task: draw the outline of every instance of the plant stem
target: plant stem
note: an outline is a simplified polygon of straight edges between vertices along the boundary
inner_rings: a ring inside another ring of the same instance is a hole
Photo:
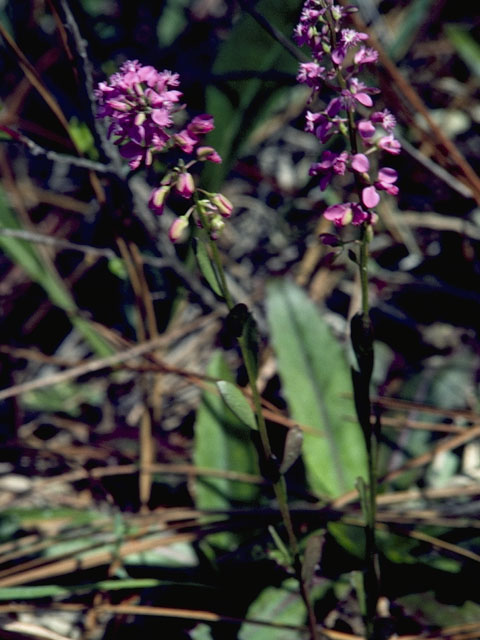
[[[302,576],[302,565],[297,538],[294,529],[290,511],[288,505],[288,499],[285,479],[283,475],[279,474],[273,482],[273,487],[288,538],[291,555],[293,559],[293,566],[300,588],[300,593],[306,607],[311,640],[318,640],[315,615],[306,584]],[[237,338],[252,395],[257,424],[264,457],[268,465],[274,460],[265,420],[262,409],[260,394],[257,385],[256,374],[253,368],[246,340],[243,334]],[[227,306],[230,312],[234,307],[234,303],[228,287],[222,262],[215,242],[209,235],[209,243],[213,265],[218,278],[218,282]],[[197,210],[203,227],[208,230],[208,221],[200,203],[197,202]]]
[[[360,363],[361,387],[364,396],[363,402],[367,409],[362,426],[365,438],[368,463],[368,482],[366,486],[365,525],[365,557],[364,588],[366,600],[366,607],[365,618],[367,639],[372,640],[375,636],[375,622],[379,592],[379,579],[378,558],[375,528],[376,516],[377,476],[377,451],[378,443],[376,430],[371,424],[370,384],[373,364],[373,350],[371,356],[371,365],[362,367]],[[369,232],[364,224],[360,244],[359,267],[361,287],[362,327],[364,336],[371,336],[371,323],[369,315],[368,280]],[[366,349],[373,349],[373,345],[366,338]]]

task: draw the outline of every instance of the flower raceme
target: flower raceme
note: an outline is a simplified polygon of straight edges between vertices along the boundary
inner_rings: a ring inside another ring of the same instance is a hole
[[[401,146],[392,133],[396,124],[395,118],[388,110],[368,112],[374,106],[374,96],[380,92],[377,88],[368,86],[358,77],[366,65],[377,63],[378,55],[377,51],[365,45],[368,35],[344,26],[344,21],[356,8],[337,5],[331,0],[305,0],[299,22],[294,31],[294,38],[299,46],[309,45],[313,61],[300,64],[297,80],[312,89],[312,100],[325,88],[336,93],[328,102],[325,108],[318,112],[307,110],[305,130],[314,134],[322,144],[328,143],[333,136],[343,137],[349,147],[349,151],[334,152],[329,150],[324,151],[319,162],[312,164],[309,174],[319,177],[319,186],[324,191],[336,175],[344,175],[348,171],[354,175],[360,202],[334,205],[327,208],[323,215],[337,226],[373,224],[378,216],[371,210],[379,204],[381,190],[395,196],[398,192],[396,171],[389,167],[380,167],[376,172],[371,169],[370,157],[380,151],[395,155],[400,154]]]
[[[136,60],[126,62],[105,82],[99,83],[95,91],[98,108],[97,117],[108,119],[110,123],[108,134],[117,146],[122,157],[126,158],[132,170],[152,165],[155,154],[175,149],[181,154],[176,164],[165,176],[158,187],[154,188],[149,199],[149,207],[158,215],[163,213],[166,200],[172,189],[183,198],[189,200],[193,198],[196,188],[193,176],[189,171],[196,163],[205,161],[220,163],[221,158],[214,148],[203,144],[203,137],[214,129],[213,117],[207,113],[196,116],[181,129],[176,124],[176,114],[186,108],[179,102],[183,94],[178,89],[180,82],[179,75],[167,70],[160,72],[153,67],[142,65]],[[221,221],[227,208],[232,206],[222,194],[207,194],[210,216],[206,218],[212,227],[207,230],[212,234],[217,234],[222,225]],[[189,216],[196,209],[194,205],[186,214],[175,220],[170,229],[169,236],[173,242],[184,238]]]

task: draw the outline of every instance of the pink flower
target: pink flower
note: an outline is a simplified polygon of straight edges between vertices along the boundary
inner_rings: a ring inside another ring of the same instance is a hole
[[[327,187],[334,175],[345,175],[346,165],[349,155],[346,151],[339,154],[328,150],[323,152],[321,162],[313,164],[308,172],[312,176],[324,174],[320,181],[319,185],[322,191]]]
[[[378,175],[378,180],[375,184],[376,189],[384,190],[388,193],[392,195],[397,195],[399,191],[398,187],[394,184],[397,180],[398,176],[397,172],[393,169],[388,167],[384,167],[379,170]]]
[[[374,186],[370,186],[366,187],[362,190],[362,201],[364,205],[368,208],[376,207],[380,200],[380,197]]]
[[[395,128],[396,124],[396,119],[392,113],[387,109],[382,110],[384,111],[372,113],[371,120],[373,123],[380,124],[385,131],[390,132]]]
[[[359,44],[364,40],[368,39],[368,35],[353,29],[342,29],[339,41],[339,45],[332,51],[331,56],[334,63],[340,65],[343,61],[349,48],[350,48]]]
[[[187,127],[188,132],[193,136],[205,135],[214,129],[214,124],[212,115],[206,114],[202,114],[193,118]]]
[[[346,108],[354,106],[354,100],[365,106],[370,107],[374,104],[369,94],[378,93],[378,90],[372,87],[368,87],[357,78],[351,78],[349,84],[349,89],[342,91],[342,95],[344,98]]]
[[[308,63],[301,63],[299,67],[299,71],[297,75],[297,81],[304,84],[317,90],[320,88],[320,80],[323,80],[325,77],[325,73],[326,69],[315,62],[310,62]]]
[[[358,122],[357,127],[358,131],[360,135],[363,140],[368,140],[374,136],[376,130],[375,127],[370,120],[363,119]]]
[[[358,65],[360,65],[377,62],[378,58],[378,52],[372,48],[362,46],[356,53],[354,57],[354,62]]]
[[[360,173],[368,173],[370,166],[369,160],[366,155],[360,153],[356,153],[358,154],[353,155],[351,165],[352,169]]]
[[[333,205],[327,208],[323,214],[325,218],[333,222],[337,227],[345,226],[351,223],[357,226],[368,220],[369,216],[358,203],[345,203],[341,204]]]
[[[396,155],[400,153],[401,149],[401,145],[399,141],[394,138],[393,134],[391,134],[381,138],[378,142],[378,146],[385,151],[391,154]]]
[[[182,151],[189,154],[193,152],[194,149],[198,142],[198,138],[192,135],[187,129],[183,129],[178,133],[173,136],[176,145],[180,147]]]
[[[110,118],[108,137],[115,137],[114,141],[123,157],[128,158],[130,167],[136,170],[141,164],[150,165],[153,160],[153,153],[162,151],[176,144],[186,153],[192,153],[203,135],[211,131],[214,127],[212,115],[204,114],[194,117],[187,127],[179,132],[175,132],[174,114],[182,108],[178,103],[183,94],[175,88],[179,85],[179,75],[167,70],[159,72],[152,66],[143,66],[136,60],[125,62],[117,73],[113,74],[106,82],[99,83],[94,93],[98,104],[98,117]],[[209,155],[212,161],[219,162],[219,156],[214,152]]]

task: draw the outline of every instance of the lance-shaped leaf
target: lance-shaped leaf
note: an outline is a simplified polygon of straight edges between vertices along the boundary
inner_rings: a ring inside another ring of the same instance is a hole
[[[216,272],[208,253],[205,243],[200,238],[193,238],[193,246],[198,266],[203,276],[215,294],[222,298],[224,297],[220,286],[219,276]]]
[[[196,466],[229,472],[230,471],[258,474],[257,456],[251,438],[251,430],[228,407],[223,399],[213,387],[212,391],[205,391],[196,416],[193,459]],[[205,475],[195,480],[195,502],[197,507],[203,509],[228,509],[238,502],[256,504],[259,498],[259,489],[256,485],[239,482],[226,477],[211,477]],[[209,376],[226,380],[232,380],[232,375],[227,366],[221,353],[216,351],[206,371]],[[232,546],[236,543],[234,536],[229,534],[220,534],[216,542],[223,546]],[[229,384],[230,389],[235,385]]]
[[[254,413],[249,403],[239,388],[230,382],[222,380],[217,383],[217,386],[224,401],[227,406],[242,422],[253,430],[257,430],[257,425]]]
[[[293,419],[318,430],[318,434],[306,432],[304,436],[303,457],[309,482],[314,491],[333,496],[341,494],[354,488],[356,479],[360,476],[366,476],[366,454],[361,429],[354,419],[355,410],[352,398],[352,388],[350,372],[343,349],[331,333],[319,311],[302,289],[288,281],[273,283],[269,286],[267,300],[268,317],[274,350],[277,357],[282,386]]]

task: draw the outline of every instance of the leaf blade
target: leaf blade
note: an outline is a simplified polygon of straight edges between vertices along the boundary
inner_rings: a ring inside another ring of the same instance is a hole
[[[319,434],[305,433],[303,455],[309,482],[314,491],[334,496],[352,489],[358,476],[366,476],[366,454],[362,433],[357,423],[349,422],[348,418],[355,415],[349,366],[340,345],[335,341],[323,319],[314,304],[301,289],[291,282],[272,282],[267,291],[267,310],[273,345],[278,361],[279,374],[292,417],[300,423],[311,425]]]

